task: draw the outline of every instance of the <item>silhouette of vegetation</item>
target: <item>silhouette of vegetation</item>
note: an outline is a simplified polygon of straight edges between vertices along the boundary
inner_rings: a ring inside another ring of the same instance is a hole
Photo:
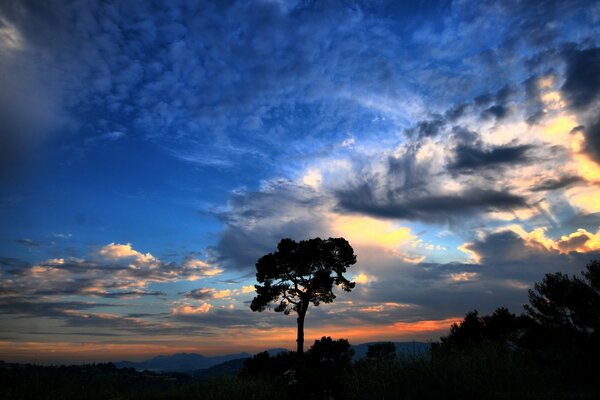
[[[252,357],[245,360],[240,376],[255,377],[265,377],[281,379],[283,382],[284,373],[289,370],[295,370],[297,366],[297,357],[295,352],[281,352],[273,356],[270,355],[268,351],[258,353]]]
[[[334,238],[324,239],[316,238],[297,242],[291,239],[282,239],[278,245],[276,252],[267,254],[259,259],[256,264],[256,278],[259,284],[255,285],[257,296],[252,300],[251,307],[252,311],[263,311],[270,303],[277,303],[274,310],[288,315],[291,311],[297,312],[297,354],[301,357],[304,351],[304,320],[310,303],[318,307],[320,303],[329,303],[334,300],[333,285],[339,285],[345,291],[349,292],[355,287],[355,283],[350,281],[343,275],[350,266],[356,263],[356,257],[350,244],[343,238]]]
[[[497,346],[504,346],[510,349],[520,346],[523,337],[532,325],[532,321],[525,315],[517,315],[510,313],[508,309],[502,307],[495,310],[493,314],[488,316],[480,316],[477,310],[467,313],[463,321],[458,324],[451,324],[449,335],[441,338],[439,343],[433,345],[434,351],[445,350],[464,350],[487,344],[493,344]]]
[[[586,374],[593,378],[593,371],[600,369],[600,261],[596,260],[588,263],[581,277],[571,276],[558,272],[546,275],[543,281],[534,285],[534,289],[529,291],[529,305],[525,305],[526,312],[534,323],[526,338],[526,347],[538,361],[555,368],[563,368],[565,374],[573,379],[580,379]]]
[[[0,399],[182,399],[345,399],[384,399],[482,398],[503,399],[526,398],[600,398],[598,338],[599,333],[600,261],[591,261],[580,278],[558,273],[548,274],[530,291],[529,302],[522,315],[513,314],[507,308],[498,308],[490,315],[481,315],[475,310],[467,313],[462,321],[451,326],[448,334],[426,354],[419,356],[396,352],[395,344],[389,342],[369,344],[365,358],[353,361],[353,350],[348,340],[325,337],[315,341],[303,358],[296,352],[284,352],[274,355],[264,352],[245,360],[239,376],[206,380],[180,374],[160,374],[147,371],[139,372],[132,369],[118,369],[112,364],[63,367],[47,367],[0,363]],[[300,363],[305,363],[304,373],[296,375]]]
[[[289,398],[285,387],[259,377],[248,378],[242,377],[231,377],[208,380],[194,379],[189,375],[170,373],[156,373],[148,371],[139,372],[130,368],[118,369],[112,363],[57,367],[15,364],[0,363],[0,400],[105,400],[109,399],[120,400],[155,400],[159,399],[178,400],[198,399],[215,400],[246,400],[250,398],[269,400],[279,400]]]
[[[595,371],[600,370],[600,261],[595,260],[587,264],[581,278],[576,276],[570,276],[559,272],[548,274],[529,291],[529,304],[524,305],[525,313],[521,315],[512,314],[506,308],[499,308],[491,316],[479,316],[477,311],[468,312],[461,324],[452,324],[449,335],[442,337],[440,342],[431,347],[433,356],[479,351],[483,347],[494,347],[507,354],[519,357],[531,367],[544,368],[547,374],[553,374],[553,381],[563,381],[566,385],[576,383],[584,385],[595,380]]]
[[[298,374],[299,359],[296,352],[283,352],[273,356],[266,352],[258,353],[253,357],[245,360],[240,376],[245,377],[259,377],[270,380],[280,385],[287,386],[294,395],[313,396],[323,395],[336,397],[340,392],[343,385],[342,380],[352,367],[352,360],[354,352],[348,340],[344,339],[335,340],[330,337],[323,337],[319,340],[316,340],[307,352],[304,360],[306,369],[303,374]]]
[[[396,352],[396,345],[392,342],[383,342],[369,345],[367,351],[366,358],[369,360],[379,362],[391,362],[395,360],[397,355]]]
[[[342,389],[343,383],[342,379],[352,367],[352,360],[354,352],[348,340],[344,339],[333,340],[331,337],[323,337],[319,340],[316,340],[307,353],[307,368],[306,373],[302,377],[304,386],[310,388],[310,391],[315,394],[321,394],[328,398],[331,396],[337,398]]]
[[[582,273],[583,279],[576,276],[570,277],[559,272],[552,274],[547,274],[541,283],[536,283],[533,290],[529,290],[529,297],[530,305],[524,305],[528,315],[540,325],[547,329],[552,330],[556,329],[581,335],[586,338],[590,338],[596,334],[600,327],[600,261],[596,260],[587,264],[585,269]]]

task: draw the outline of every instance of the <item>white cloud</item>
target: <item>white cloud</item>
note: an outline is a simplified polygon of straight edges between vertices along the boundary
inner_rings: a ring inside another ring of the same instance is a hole
[[[139,263],[146,264],[152,264],[157,262],[158,260],[150,253],[143,254],[133,249],[130,243],[122,244],[111,243],[104,246],[99,250],[99,254],[104,257],[108,259],[118,260],[123,259],[132,259]]]
[[[204,303],[201,305],[196,307],[189,305],[184,305],[172,308],[170,313],[177,315],[188,315],[205,314],[209,312],[213,307],[210,303]]]

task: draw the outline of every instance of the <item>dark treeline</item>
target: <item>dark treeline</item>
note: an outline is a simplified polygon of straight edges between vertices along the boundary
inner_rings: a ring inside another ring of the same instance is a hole
[[[580,276],[571,276],[560,273],[548,274],[529,291],[529,303],[521,314],[514,314],[502,306],[490,315],[481,315],[476,311],[468,312],[460,323],[451,325],[449,334],[433,345],[428,355],[410,356],[398,354],[393,343],[371,344],[365,358],[353,362],[353,351],[348,340],[325,337],[314,342],[308,351],[299,357],[296,352],[285,352],[272,356],[264,352],[246,360],[239,375],[210,380],[202,380],[183,375],[154,373],[115,368],[111,363],[74,367],[47,367],[0,364],[0,399],[279,399],[381,399],[488,398],[503,399],[526,398],[600,398],[600,382],[597,377],[600,366],[600,261],[591,261]]]

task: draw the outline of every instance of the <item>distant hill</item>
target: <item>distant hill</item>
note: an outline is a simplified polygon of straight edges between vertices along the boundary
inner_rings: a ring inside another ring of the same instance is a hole
[[[247,353],[244,352],[213,357],[209,357],[194,353],[179,353],[168,356],[159,356],[140,362],[121,361],[116,363],[117,368],[133,368],[139,371],[144,370],[148,370],[158,372],[175,372],[191,374],[198,377],[207,378],[211,378],[229,375],[236,375],[241,369],[245,359],[252,356]],[[430,343],[416,342],[394,342],[398,353],[408,355],[420,356],[426,354],[430,347]],[[367,352],[368,346],[379,342],[371,342],[352,346],[355,352],[354,360],[365,357]],[[268,349],[267,351],[272,356],[289,350],[282,348]]]
[[[421,342],[393,342],[396,346],[397,353],[409,356],[421,356],[425,355],[429,350],[432,344]],[[354,359],[355,360],[366,357],[367,352],[369,344],[370,345],[383,342],[370,342],[352,346],[355,352]]]
[[[148,360],[139,362],[121,361],[114,364],[119,368],[133,368],[137,370],[146,370],[162,372],[177,372],[190,373],[197,370],[206,369],[211,367],[231,360],[250,357],[250,354],[243,352],[241,353],[232,354],[221,356],[209,357],[194,353],[180,353],[168,356],[157,356]]]
[[[197,370],[192,372],[192,375],[197,378],[204,379],[211,379],[218,378],[226,376],[236,376],[241,370],[244,364],[244,361],[248,358],[239,358],[222,363],[211,367],[206,369]]]

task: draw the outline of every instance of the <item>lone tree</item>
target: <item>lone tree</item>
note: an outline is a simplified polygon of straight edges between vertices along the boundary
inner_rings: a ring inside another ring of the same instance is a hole
[[[288,315],[292,311],[297,312],[297,354],[302,356],[304,341],[304,322],[306,313],[310,303],[317,306],[321,303],[331,303],[336,297],[333,291],[333,285],[340,285],[344,291],[349,292],[355,287],[355,282],[351,282],[343,275],[350,266],[356,263],[356,257],[350,244],[343,238],[330,238],[325,240],[318,238],[297,242],[291,239],[282,239],[278,245],[276,252],[267,254],[259,259],[256,264],[256,278],[259,284],[255,285],[257,295],[253,300],[250,307],[253,311],[262,311],[271,303],[276,303],[274,310]]]

